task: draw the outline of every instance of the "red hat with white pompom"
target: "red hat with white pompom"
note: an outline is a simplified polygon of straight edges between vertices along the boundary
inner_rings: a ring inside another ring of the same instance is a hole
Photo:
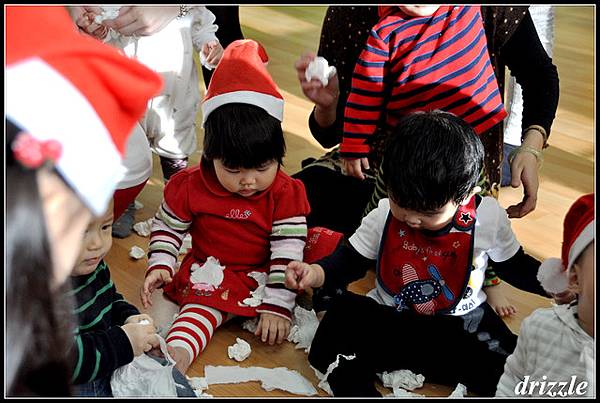
[[[258,42],[248,39],[234,41],[228,45],[224,52],[222,57],[213,74],[205,97],[202,104],[203,120],[203,126],[209,114],[220,106],[231,103],[243,103],[257,106],[263,109],[270,115],[282,122],[283,116],[284,100],[271,76],[265,67],[269,59],[265,50]]]
[[[561,259],[555,258],[546,259],[541,265],[538,271],[537,278],[540,282],[542,286],[547,292],[555,294],[565,291],[568,287],[569,282],[568,277],[569,271],[577,259],[589,244],[594,241],[595,236],[594,223],[594,193],[581,196],[571,207],[565,216],[563,234],[563,239]]]

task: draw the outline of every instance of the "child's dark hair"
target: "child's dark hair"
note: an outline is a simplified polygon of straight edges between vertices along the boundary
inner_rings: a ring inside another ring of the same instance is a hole
[[[286,148],[280,121],[267,113],[264,109],[253,105],[241,103],[231,103],[218,107],[207,118],[204,125],[205,132],[203,146],[203,157],[209,161],[219,158],[226,167],[251,169],[259,167],[268,161],[275,160],[281,165]]]
[[[458,204],[465,199],[477,184],[483,164],[484,151],[482,143],[470,126],[460,118],[450,113],[439,111],[416,112],[403,117],[392,131],[387,142],[382,165],[384,180],[390,199],[403,208],[423,212],[437,210],[452,200]]]

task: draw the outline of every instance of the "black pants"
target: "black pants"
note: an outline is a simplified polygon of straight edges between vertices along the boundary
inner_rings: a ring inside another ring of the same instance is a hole
[[[305,186],[309,203],[311,207],[311,211],[307,218],[308,227],[320,226],[340,232],[347,236],[351,236],[360,225],[363,213],[374,190],[374,182],[343,175],[328,168],[320,166],[309,166],[291,176],[301,180]]]
[[[213,13],[216,18],[214,23],[218,25],[218,29],[216,35],[221,45],[224,49],[232,42],[239,39],[244,39],[239,20],[239,6],[207,6],[207,9]],[[203,77],[207,89],[212,75],[213,70],[209,70],[202,66]]]
[[[383,306],[368,297],[347,293],[336,299],[318,327],[308,356],[310,364],[323,373],[339,354],[357,356],[352,360],[340,359],[339,366],[328,376],[328,382],[335,396],[381,396],[375,387],[376,373],[389,372],[401,369],[408,369],[425,377],[426,381],[455,387],[459,383],[464,384],[470,392],[483,396],[494,396],[497,384],[503,372],[505,360],[514,350],[517,338],[486,303],[464,316],[437,315],[433,316],[419,315],[410,311],[397,312],[393,307]]]

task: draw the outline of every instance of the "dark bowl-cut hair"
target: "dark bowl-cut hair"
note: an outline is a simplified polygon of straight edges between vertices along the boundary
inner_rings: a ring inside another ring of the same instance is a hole
[[[286,149],[281,123],[278,119],[270,115],[263,109],[253,105],[241,103],[232,103],[218,107],[208,116],[204,125],[205,132],[203,146],[203,157],[209,161],[220,159],[224,166],[231,168],[243,168],[250,169],[259,167],[268,161],[276,160],[281,166]]]
[[[387,141],[382,165],[384,180],[390,199],[403,208],[422,212],[435,211],[451,201],[461,203],[477,185],[483,164],[484,152],[482,143],[470,125],[460,118],[450,113],[439,111],[415,112],[403,117],[392,131]]]

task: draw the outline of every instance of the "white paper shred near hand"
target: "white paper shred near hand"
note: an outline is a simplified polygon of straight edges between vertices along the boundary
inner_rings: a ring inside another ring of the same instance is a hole
[[[256,330],[258,325],[258,317],[256,317],[251,319],[245,320],[242,324],[242,328],[246,330],[251,333],[255,333]]]
[[[189,383],[197,397],[199,397],[212,398],[213,396],[204,392],[204,390],[208,389],[208,385],[206,381],[206,378],[202,377],[191,377],[191,378],[186,375],[186,377]]]
[[[309,311],[299,306],[296,306],[292,318],[292,325],[287,340],[296,344],[295,349],[304,349],[304,351],[308,353],[313,339],[319,324],[316,314],[314,310]]]
[[[262,302],[266,295],[265,290],[267,279],[267,273],[263,272],[258,272],[254,271],[247,274],[250,277],[257,281],[258,285],[256,289],[250,293],[250,297],[246,298],[241,302],[244,304],[253,307],[259,306]]]
[[[152,223],[154,218],[152,217],[144,221],[139,222],[133,225],[133,229],[139,236],[146,237],[150,236],[151,232]]]
[[[318,387],[325,391],[331,396],[333,396],[333,393],[327,381],[328,377],[332,372],[339,364],[341,358],[348,360],[356,359],[356,355],[351,355],[349,356],[341,354],[338,354],[335,361],[330,364],[325,374],[323,374],[315,368],[311,366],[320,382],[319,381]]]
[[[310,396],[316,395],[317,391],[311,383],[298,372],[284,367],[273,368],[253,367],[248,367],[244,368],[237,366],[205,366],[205,375],[208,385],[216,384],[239,383],[253,381],[257,381],[261,382],[261,387],[268,392],[277,389],[289,392],[297,395]]]
[[[465,397],[467,393],[467,389],[466,386],[460,383],[459,382],[455,389],[448,397],[451,398],[461,398]]]
[[[378,374],[384,386],[390,388],[401,388],[407,390],[412,390],[423,387],[425,377],[420,374],[416,374],[409,370],[405,369],[402,369],[391,372],[383,372],[383,374]]]
[[[324,87],[328,85],[328,80],[336,74],[336,67],[328,65],[328,61],[324,58],[320,56],[318,56],[310,62],[305,71],[305,77],[308,82],[313,78],[320,80]]]
[[[230,359],[234,359],[239,362],[243,361],[250,356],[252,350],[249,344],[244,340],[240,338],[236,338],[236,343],[228,347],[228,355]]]
[[[102,14],[98,15],[95,16],[94,21],[96,24],[100,24],[105,20],[110,19],[114,19],[118,17],[121,6],[101,6],[102,10],[103,10]]]
[[[145,251],[141,248],[137,246],[134,246],[130,249],[129,256],[137,260],[141,259],[146,255]]]

